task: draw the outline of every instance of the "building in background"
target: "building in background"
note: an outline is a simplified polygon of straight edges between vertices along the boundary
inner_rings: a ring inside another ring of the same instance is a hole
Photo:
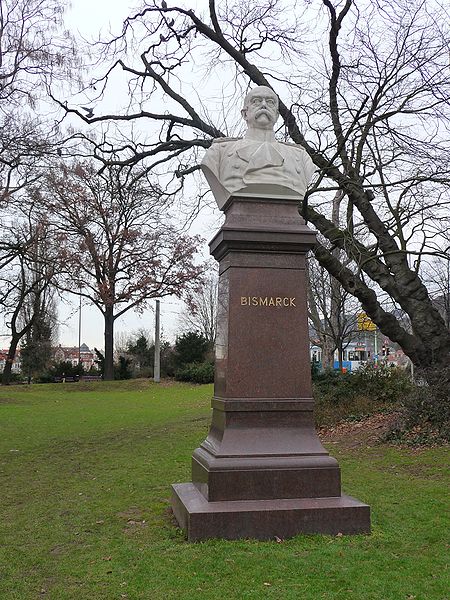
[[[21,370],[21,359],[20,350],[16,350],[16,355],[12,364],[12,373],[19,373]],[[3,372],[7,359],[8,353],[8,349],[0,349],[0,373]]]
[[[85,371],[89,371],[95,364],[95,354],[84,342],[80,347],[64,347],[60,345],[56,348],[53,357],[54,362],[70,362],[74,367],[81,363]]]
[[[410,359],[405,355],[403,351],[398,345],[382,335],[380,331],[360,331],[356,332],[356,339],[349,342],[343,350],[342,363],[342,369],[346,372],[352,372],[356,371],[364,365],[368,363],[380,363],[403,368],[409,368],[411,363]],[[312,338],[310,341],[310,356],[311,362],[316,364],[318,369],[322,370],[322,350],[318,344],[318,340]],[[335,350],[334,362],[333,369],[339,370],[338,354]]]

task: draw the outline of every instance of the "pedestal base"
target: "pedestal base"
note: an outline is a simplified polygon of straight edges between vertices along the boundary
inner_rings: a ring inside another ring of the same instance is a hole
[[[320,498],[230,501],[208,502],[192,483],[173,484],[172,507],[176,518],[181,527],[186,530],[188,541],[198,541],[212,538],[233,539],[248,538],[267,540],[277,537],[284,539],[301,533],[308,534],[353,534],[370,533],[370,507],[349,496]]]
[[[186,531],[189,540],[254,538],[263,540],[292,537],[298,534],[353,534],[370,532],[370,508],[359,501],[341,494],[339,466],[322,445],[315,431],[311,380],[307,299],[306,255],[315,243],[315,235],[298,216],[298,202],[290,198],[246,197],[232,196],[223,208],[227,220],[210,244],[211,253],[219,263],[219,280],[215,353],[215,378],[212,420],[208,436],[194,452],[192,464],[192,483],[173,485],[172,507],[179,523]]]

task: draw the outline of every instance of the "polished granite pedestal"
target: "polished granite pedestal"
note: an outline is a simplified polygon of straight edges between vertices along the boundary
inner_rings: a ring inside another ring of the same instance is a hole
[[[192,483],[174,484],[172,507],[180,526],[185,529],[189,540],[254,538],[258,539],[285,538],[301,533],[352,534],[370,532],[370,510],[367,505],[341,493],[340,467],[322,445],[315,431],[310,366],[305,274],[306,254],[315,242],[315,234],[304,224],[297,211],[297,201],[286,198],[275,199],[232,196],[224,207],[226,222],[210,243],[211,253],[219,263],[219,294],[218,325],[212,422],[208,437],[194,452],[192,459]]]

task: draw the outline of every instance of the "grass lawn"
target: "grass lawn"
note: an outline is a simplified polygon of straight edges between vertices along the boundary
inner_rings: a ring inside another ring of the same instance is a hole
[[[189,545],[174,524],[168,509],[171,483],[189,481],[191,453],[207,434],[212,386],[159,385],[140,380],[128,382],[12,386],[0,390],[0,600],[49,598],[55,600],[175,599],[198,600],[262,598],[316,600],[448,600],[450,589],[445,575],[448,523],[443,517],[448,501],[444,467],[448,462],[448,449],[438,448],[418,451],[382,446],[348,449],[335,443],[328,448],[341,464],[344,491],[371,505],[373,532],[370,536],[337,537],[323,536],[299,536],[281,543],[248,541],[227,542],[216,540]]]

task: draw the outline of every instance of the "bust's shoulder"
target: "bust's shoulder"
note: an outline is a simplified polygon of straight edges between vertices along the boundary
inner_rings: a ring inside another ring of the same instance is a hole
[[[242,138],[234,137],[223,137],[219,138],[214,138],[212,142],[212,145],[217,145],[224,144],[228,142],[235,142],[241,140],[242,140]]]
[[[285,153],[286,152],[295,158],[295,160],[299,161],[303,163],[307,163],[311,162],[311,158],[304,148],[298,144],[290,142],[286,142],[282,141],[284,142],[279,142]]]

